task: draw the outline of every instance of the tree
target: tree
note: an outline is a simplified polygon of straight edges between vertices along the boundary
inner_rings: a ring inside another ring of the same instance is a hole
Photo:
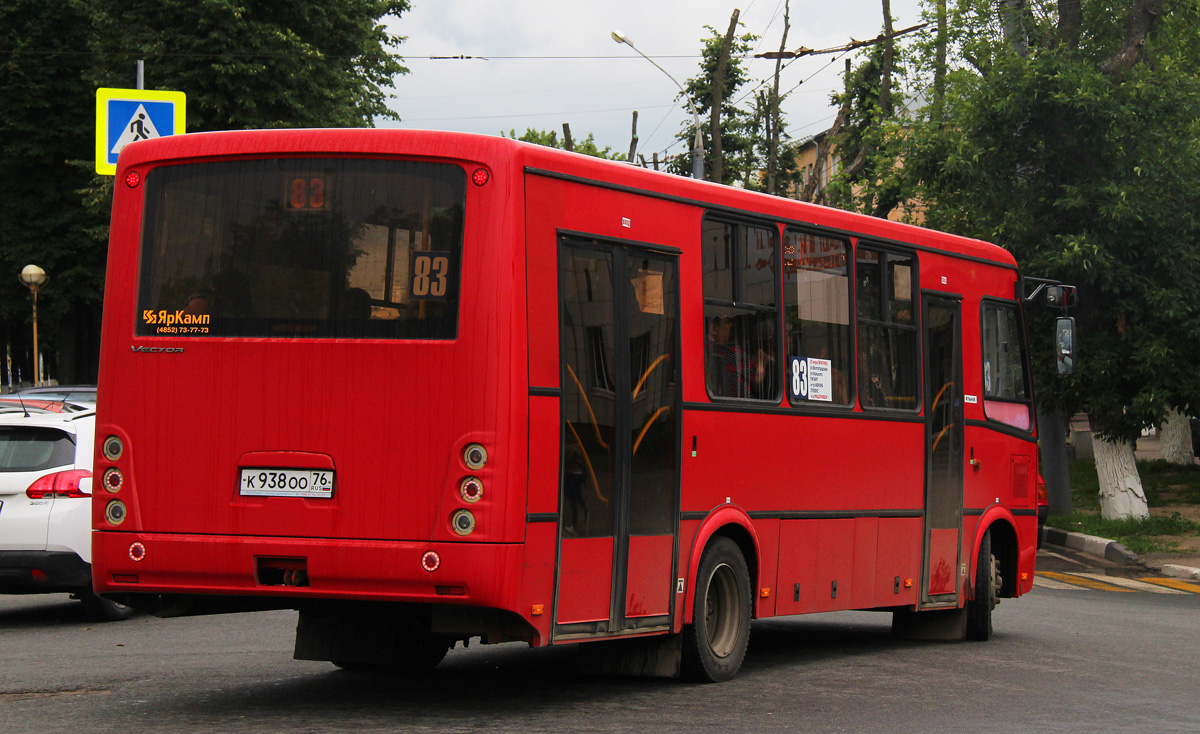
[[[758,37],[752,34],[731,35],[728,48],[725,43],[725,37],[710,26],[705,26],[711,35],[702,41],[702,57],[700,74],[691,78],[684,84],[685,93],[691,99],[702,122],[702,136],[707,153],[706,178],[713,180],[712,172],[720,170],[720,183],[744,182],[759,168],[752,141],[748,133],[749,117],[746,111],[737,106],[736,92],[749,80],[742,60]],[[714,100],[714,82],[721,67],[724,49],[726,49],[720,98],[720,166],[714,162],[713,131],[703,124],[705,118],[711,119]],[[690,155],[671,160],[667,169],[680,175],[691,175]],[[690,149],[695,136],[695,121],[688,121],[676,137]]]
[[[558,139],[557,131],[547,131],[527,128],[526,132],[518,137],[512,128],[507,134],[501,132],[502,137],[533,143],[553,148],[566,149],[566,144]],[[605,159],[622,161],[626,160],[626,154],[615,152],[609,147],[600,148],[595,142],[593,133],[589,133],[584,140],[574,142],[571,148],[574,152]]]
[[[1077,0],[1031,14],[1022,0],[1005,0],[999,8],[981,0],[960,0],[953,8],[951,51],[958,58],[944,74],[945,94],[939,113],[902,140],[903,180],[922,205],[928,225],[999,242],[1012,250],[1025,273],[1055,278],[1079,286],[1078,319],[1083,347],[1076,374],[1064,380],[1054,376],[1046,317],[1030,311],[1039,399],[1048,410],[1086,411],[1098,436],[1095,444],[1104,516],[1145,517],[1147,508],[1130,447],[1143,428],[1159,424],[1172,407],[1193,415],[1200,398],[1200,250],[1200,82],[1197,45],[1200,3],[1188,0],[1166,7],[1162,0],[1097,0],[1084,15]]]
[[[31,261],[47,270],[52,278],[39,297],[39,335],[49,368],[62,381],[94,382],[97,375],[100,315],[112,181],[92,173],[96,87],[134,87],[134,61],[146,59],[146,88],[183,90],[188,96],[188,130],[324,126],[370,126],[376,117],[396,117],[386,106],[386,88],[395,74],[408,72],[391,52],[403,39],[388,33],[379,19],[408,10],[408,0],[346,0],[335,3],[306,0],[284,3],[256,0],[74,0],[52,3],[11,0],[0,6],[0,59],[4,105],[0,105],[0,173],[9,184],[5,201],[13,214],[0,223],[0,271],[15,273]],[[13,277],[0,280],[0,331],[25,381],[32,378],[32,356],[27,349],[29,294]]]

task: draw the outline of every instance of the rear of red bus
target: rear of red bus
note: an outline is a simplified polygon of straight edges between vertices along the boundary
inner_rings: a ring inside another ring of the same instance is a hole
[[[96,591],[163,615],[296,607],[302,610],[297,656],[354,663],[389,662],[371,655],[390,644],[367,634],[353,644],[356,629],[411,629],[438,648],[459,627],[537,641],[535,629],[517,613],[522,575],[527,457],[523,263],[512,212],[520,178],[508,162],[513,148],[496,139],[406,131],[312,130],[199,134],[134,144],[123,153],[117,173],[106,289],[97,435],[94,568]],[[433,615],[432,609],[465,610],[459,615]]]

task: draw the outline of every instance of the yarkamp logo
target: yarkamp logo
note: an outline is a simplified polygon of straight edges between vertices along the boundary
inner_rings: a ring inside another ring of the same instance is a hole
[[[210,314],[192,314],[186,313],[182,310],[171,312],[164,310],[159,311],[143,310],[143,320],[145,324],[166,326],[181,325],[193,325],[206,326],[210,324]]]
[[[131,346],[131,350],[135,353],[183,353],[185,348],[179,347],[157,347],[135,346]]]

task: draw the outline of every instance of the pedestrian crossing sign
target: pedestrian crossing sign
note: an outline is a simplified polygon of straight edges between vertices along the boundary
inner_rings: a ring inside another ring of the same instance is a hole
[[[136,141],[184,133],[186,96],[183,92],[129,89],[99,88],[96,99],[96,172],[102,175],[115,175],[119,153],[127,144]]]

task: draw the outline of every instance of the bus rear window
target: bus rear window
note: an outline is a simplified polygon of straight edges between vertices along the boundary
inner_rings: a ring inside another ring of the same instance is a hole
[[[452,339],[456,336],[466,176],[461,168],[446,164],[380,160],[294,158],[205,163],[159,167],[148,174],[135,333],[140,336],[432,339]]]

